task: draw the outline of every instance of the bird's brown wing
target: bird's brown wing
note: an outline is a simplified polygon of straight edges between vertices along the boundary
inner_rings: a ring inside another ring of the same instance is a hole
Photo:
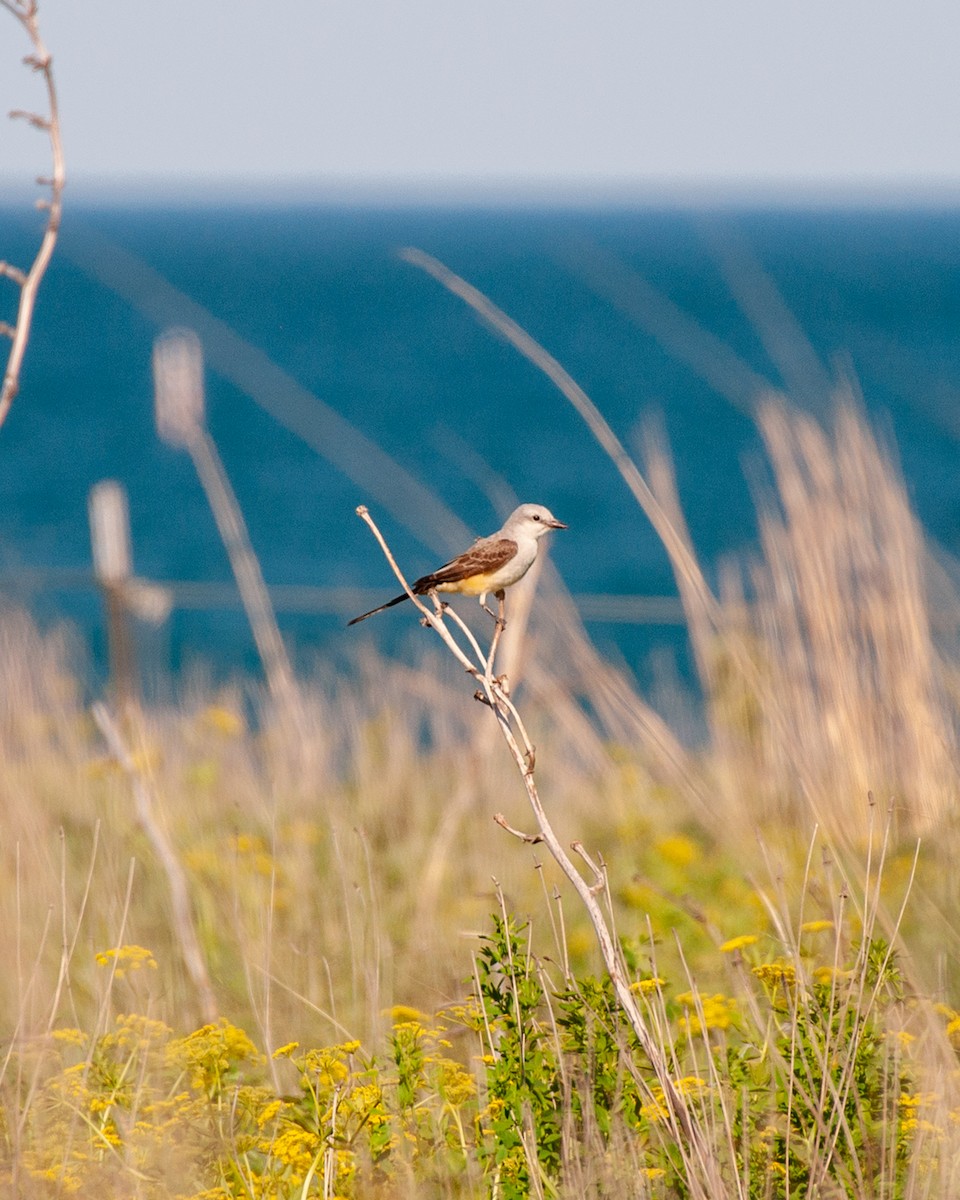
[[[476,575],[491,573],[499,569],[511,560],[517,552],[517,544],[513,539],[499,538],[491,541],[484,539],[459,556],[436,571],[417,580],[411,589],[417,594],[424,594],[442,584],[458,582]]]

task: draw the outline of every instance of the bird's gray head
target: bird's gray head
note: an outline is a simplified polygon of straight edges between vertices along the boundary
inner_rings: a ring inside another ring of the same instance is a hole
[[[503,528],[503,534],[507,537],[517,535],[539,538],[552,529],[564,529],[569,526],[556,519],[546,507],[536,504],[525,504],[520,506],[511,514]]]

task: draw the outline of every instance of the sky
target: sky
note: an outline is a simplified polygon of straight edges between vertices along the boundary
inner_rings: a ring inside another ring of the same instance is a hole
[[[960,36],[958,0],[442,0],[44,0],[40,0],[41,29],[56,64],[68,174],[76,187],[141,186],[172,189],[243,183],[264,189],[417,191],[505,189],[601,193],[722,187],[943,189],[960,188],[960,86],[956,62]],[[18,63],[26,42],[9,14],[0,10],[0,110],[38,103],[39,85]],[[42,138],[19,122],[0,123],[0,179],[5,183],[45,170]]]

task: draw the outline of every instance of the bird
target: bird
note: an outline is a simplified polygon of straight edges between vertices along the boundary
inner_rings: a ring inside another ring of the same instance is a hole
[[[465,594],[479,597],[481,605],[485,606],[486,596],[491,593],[501,600],[504,589],[516,583],[526,574],[537,558],[540,539],[551,530],[569,528],[542,505],[527,503],[516,508],[499,531],[486,537],[478,538],[470,548],[435,571],[416,580],[410,590],[416,595],[426,595],[432,592]],[[407,593],[402,593],[383,604],[350,620],[347,625],[353,625],[408,599]]]

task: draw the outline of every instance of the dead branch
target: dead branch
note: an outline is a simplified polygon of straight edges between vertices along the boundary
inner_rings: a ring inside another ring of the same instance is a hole
[[[541,843],[543,840],[542,836],[538,834],[529,834],[515,828],[510,825],[502,813],[496,813],[493,819],[495,823],[513,836],[524,843],[533,845]]]
[[[438,607],[434,613],[415,595],[365,505],[356,510],[374,535],[401,586],[420,611],[425,624],[436,631],[450,651],[480,685],[479,694],[494,715],[503,738],[517,766],[539,831],[535,836],[511,828],[501,816],[494,818],[499,825],[524,842],[543,842],[576,891],[592,923],[602,957],[619,1004],[653,1070],[665,1098],[673,1133],[689,1166],[693,1194],[700,1200],[718,1195],[719,1175],[705,1136],[671,1077],[668,1063],[641,1013],[611,928],[596,897],[604,890],[605,875],[577,842],[574,847],[593,872],[594,881],[587,883],[557,837],[539,796],[534,773],[535,755],[513,702],[509,699],[506,679],[494,675],[494,655],[499,638],[500,621],[495,629],[490,652],[484,656],[476,639],[453,609]],[[469,651],[459,643],[447,625],[447,617],[459,628],[468,643]]]
[[[20,23],[32,45],[34,51],[23,59],[24,64],[42,76],[47,95],[48,115],[16,110],[8,115],[15,119],[20,118],[46,134],[50,143],[52,170],[50,176],[38,177],[37,183],[50,189],[50,197],[37,201],[37,207],[47,212],[46,224],[39,248],[31,266],[26,271],[7,263],[0,264],[0,274],[13,281],[20,289],[16,320],[12,327],[4,323],[2,332],[12,340],[0,393],[0,427],[5,420],[19,389],[20,375],[29,338],[38,290],[53,254],[60,228],[65,172],[62,148],[58,102],[52,67],[52,59],[41,38],[37,18],[38,0],[0,0],[0,4]]]

